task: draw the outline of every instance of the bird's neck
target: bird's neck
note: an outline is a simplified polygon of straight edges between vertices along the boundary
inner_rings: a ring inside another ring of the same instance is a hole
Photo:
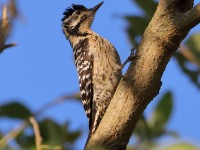
[[[80,41],[86,39],[84,38],[88,38],[88,36],[96,34],[95,32],[90,29],[86,30],[85,30],[81,32],[79,32],[76,34],[70,34],[68,38],[72,47],[73,49],[74,47],[74,46],[78,44]]]

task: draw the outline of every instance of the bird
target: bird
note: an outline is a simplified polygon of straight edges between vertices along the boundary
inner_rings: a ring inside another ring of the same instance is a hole
[[[80,92],[82,103],[89,121],[89,129],[93,135],[94,131],[95,132],[106,111],[115,92],[119,82],[122,77],[122,66],[120,58],[118,53],[115,47],[107,40],[92,30],[91,27],[95,17],[97,10],[102,6],[103,2],[91,8],[86,8],[85,6],[78,4],[73,4],[64,11],[62,20],[62,30],[66,38],[69,42],[73,50],[74,59],[76,67],[78,73]]]

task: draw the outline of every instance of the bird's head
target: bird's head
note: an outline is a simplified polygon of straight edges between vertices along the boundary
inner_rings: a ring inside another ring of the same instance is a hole
[[[72,7],[68,7],[64,13],[63,12],[64,17],[62,19],[62,27],[63,31],[67,38],[71,35],[75,35],[84,34],[91,26],[94,19],[94,17],[97,11],[103,3],[102,1],[101,3],[100,3],[92,8],[89,9],[82,5],[79,5],[73,4]]]

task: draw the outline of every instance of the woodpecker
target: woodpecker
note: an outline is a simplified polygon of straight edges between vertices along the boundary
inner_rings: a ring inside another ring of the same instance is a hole
[[[89,120],[89,128],[92,133],[96,130],[115,92],[117,86],[122,76],[122,67],[121,63],[120,58],[114,46],[108,41],[93,31],[91,28],[95,15],[97,11],[103,3],[103,1],[97,5],[89,9],[82,5],[72,4],[72,7],[68,7],[63,14],[62,23],[62,29],[65,35],[66,39],[68,39],[73,50],[74,58],[79,78],[79,83],[82,102],[87,116]]]

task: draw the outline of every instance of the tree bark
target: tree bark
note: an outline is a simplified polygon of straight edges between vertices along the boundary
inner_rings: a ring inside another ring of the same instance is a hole
[[[104,149],[109,150],[125,150],[137,122],[144,110],[152,99],[158,95],[161,85],[161,78],[168,62],[179,46],[181,41],[185,38],[189,31],[200,22],[200,3],[193,8],[193,0],[160,0],[156,11],[144,34],[139,46],[138,45],[137,54],[140,58],[132,62],[124,76],[120,82],[113,98],[97,130],[90,138],[86,144],[85,149],[88,150]]]

